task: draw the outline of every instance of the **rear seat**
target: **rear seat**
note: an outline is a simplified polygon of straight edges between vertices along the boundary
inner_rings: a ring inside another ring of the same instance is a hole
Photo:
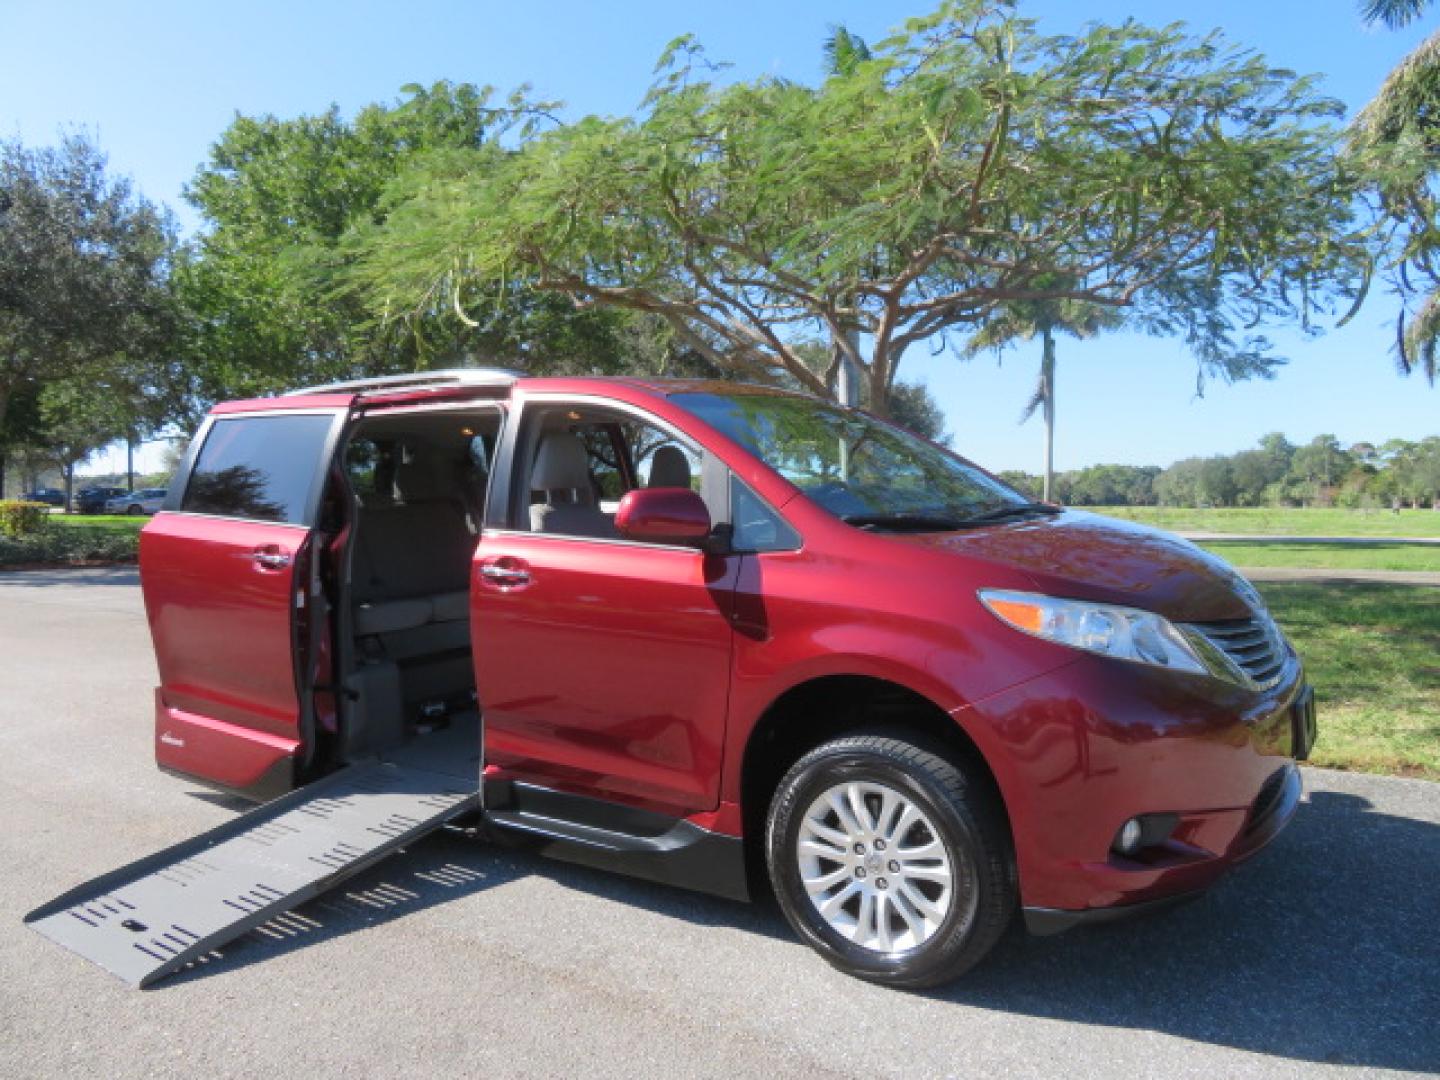
[[[354,601],[354,626],[357,636],[394,635],[443,623],[445,632],[420,634],[407,648],[399,642],[401,654],[462,647],[468,643],[469,569],[477,539],[460,497],[458,470],[439,457],[418,455],[397,468],[395,483],[400,502],[362,507],[357,523],[351,572]]]

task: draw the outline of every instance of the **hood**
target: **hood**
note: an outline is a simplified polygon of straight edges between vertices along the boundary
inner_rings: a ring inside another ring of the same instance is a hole
[[[1033,579],[1036,591],[1054,596],[1125,605],[1157,612],[1172,620],[1189,622],[1245,618],[1264,605],[1252,586],[1222,560],[1175,535],[1138,524],[1076,511],[978,529],[936,534],[891,534],[895,539],[920,544],[937,551],[1018,571]]]

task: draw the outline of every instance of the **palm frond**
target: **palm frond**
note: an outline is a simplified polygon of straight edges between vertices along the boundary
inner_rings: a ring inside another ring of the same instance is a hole
[[[1388,75],[1373,100],[1356,116],[1351,129],[1351,143],[1358,148],[1374,148],[1396,143],[1408,134],[1423,130],[1440,122],[1440,31],[1427,38],[1409,54]]]
[[[1430,5],[1431,0],[1362,0],[1360,7],[1362,18],[1368,23],[1380,22],[1392,30],[1402,28],[1417,19]]]
[[[1028,421],[1045,403],[1047,396],[1047,387],[1043,374],[1037,381],[1031,396],[1022,411],[1019,421],[1022,424]]]
[[[1396,352],[1401,373],[1408,374],[1418,369],[1433,386],[1437,376],[1437,353],[1440,349],[1440,288],[1428,294],[1407,321],[1402,314]]]

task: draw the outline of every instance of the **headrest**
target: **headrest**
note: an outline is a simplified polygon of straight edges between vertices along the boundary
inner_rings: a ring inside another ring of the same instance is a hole
[[[457,498],[458,494],[454,471],[441,455],[432,452],[427,453],[412,447],[405,447],[402,459],[395,472],[395,488],[400,499],[407,503]]]
[[[685,454],[677,446],[665,445],[658,448],[653,455],[647,484],[648,488],[690,488],[691,484],[690,464]]]
[[[544,436],[539,445],[530,482],[530,489],[539,491],[570,490],[590,491],[587,453],[583,442],[576,435],[566,432],[554,432]]]

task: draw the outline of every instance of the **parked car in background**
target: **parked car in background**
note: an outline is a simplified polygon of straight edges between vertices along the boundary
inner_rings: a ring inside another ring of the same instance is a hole
[[[83,489],[77,493],[72,501],[72,508],[75,512],[85,514],[98,514],[106,512],[106,505],[109,500],[129,495],[125,488],[114,486],[91,486]]]
[[[145,514],[153,514],[161,509],[167,494],[167,488],[148,488],[129,493],[124,493],[106,500],[105,513],[134,515]]]
[[[55,488],[41,487],[21,495],[21,501],[41,503],[61,508],[65,502],[65,495],[63,491]]]

